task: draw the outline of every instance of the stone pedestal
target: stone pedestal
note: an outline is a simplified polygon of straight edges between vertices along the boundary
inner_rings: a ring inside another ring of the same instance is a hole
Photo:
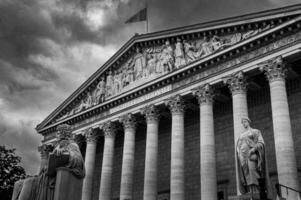
[[[151,105],[146,107],[142,111],[145,116],[147,125],[146,147],[145,163],[144,182],[143,200],[157,200],[157,168],[158,156],[158,137],[159,119],[158,112],[155,106]]]
[[[254,193],[252,194],[246,194],[235,196],[231,196],[227,199],[230,200],[261,200],[259,194],[260,193]]]
[[[178,95],[168,100],[166,104],[169,106],[171,113],[172,117],[171,144],[171,166],[170,187],[170,199],[175,200],[185,200],[185,190],[184,157],[184,104],[181,96]]]
[[[55,187],[54,200],[81,200],[81,196],[83,180],[78,178],[75,176],[69,171],[63,168],[64,169],[59,169],[57,170],[56,181]]]

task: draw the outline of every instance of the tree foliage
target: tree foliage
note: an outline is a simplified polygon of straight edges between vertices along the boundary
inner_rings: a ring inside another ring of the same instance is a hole
[[[11,199],[12,194],[14,185],[15,182],[21,179],[24,179],[26,175],[25,172],[24,168],[19,165],[21,160],[21,157],[17,156],[15,153],[15,149],[8,149],[4,147],[6,146],[0,146],[0,195],[1,199]]]

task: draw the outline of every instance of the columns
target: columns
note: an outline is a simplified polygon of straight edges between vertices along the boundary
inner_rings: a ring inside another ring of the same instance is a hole
[[[113,165],[114,151],[115,139],[116,129],[115,124],[109,121],[109,122],[104,123],[103,128],[104,135],[105,139],[104,145],[103,156],[102,168],[101,177],[100,189],[99,196],[99,200],[110,200],[111,198],[111,185],[112,179]]]
[[[85,132],[86,142],[85,164],[85,166],[86,174],[83,182],[82,197],[81,199],[84,200],[91,200],[92,198],[92,188],[94,171],[95,161],[96,148],[97,140],[97,134],[95,129],[90,128]]]
[[[134,175],[133,177],[134,169],[134,165],[135,143],[135,129],[136,121],[135,117],[131,114],[125,114],[120,120],[124,127],[124,140],[123,153],[122,170],[121,181],[120,196],[120,200],[131,200],[132,198],[133,181]]]
[[[158,111],[154,105],[149,105],[144,108],[142,112],[145,116],[147,125],[146,148],[145,166],[144,179],[144,185],[143,200],[156,200],[157,198],[157,171],[158,165],[157,167],[158,161],[158,138],[159,118]]]
[[[170,109],[172,117],[171,144],[171,165],[170,188],[170,200],[184,200],[185,196],[185,186],[184,179],[185,181],[184,168],[184,103],[182,98],[179,94],[173,97],[166,101],[166,104]]]
[[[261,66],[261,69],[265,74],[269,82],[271,99],[272,114],[276,156],[279,183],[297,190],[299,190],[298,174],[297,171],[295,154],[294,147],[288,104],[285,82],[285,76],[287,69],[286,69],[281,57],[278,57],[274,60],[272,60]],[[295,194],[290,194],[286,197],[288,200],[293,199],[297,199]],[[282,193],[286,196],[286,191]]]
[[[200,158],[201,156],[200,163],[200,174],[201,190],[200,194],[202,199],[209,200],[217,200],[217,187],[216,166],[215,143],[214,127],[213,114],[213,92],[211,87],[208,83],[195,89],[193,92],[197,97],[200,105]]]
[[[234,134],[234,145],[236,148],[236,142],[239,136],[243,131],[243,127],[241,124],[241,119],[244,117],[248,117],[247,97],[246,86],[246,81],[244,76],[242,72],[238,72],[238,73],[233,74],[228,77],[224,79],[224,83],[228,84],[228,86],[232,94],[233,112]],[[237,193],[239,196],[240,192],[239,187],[238,172],[237,163],[236,150],[235,152],[236,180],[236,185]]]
[[[39,172],[45,167],[49,164],[48,163],[49,154],[52,150],[53,149],[52,145],[48,144],[43,144],[38,147],[38,151],[40,152],[41,156],[41,160]]]

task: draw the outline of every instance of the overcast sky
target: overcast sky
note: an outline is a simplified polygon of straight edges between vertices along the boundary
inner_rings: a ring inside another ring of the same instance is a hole
[[[35,174],[39,166],[40,158],[37,148],[42,138],[36,132],[34,128],[111,56],[136,32],[145,33],[145,23],[123,24],[127,19],[138,10],[144,7],[145,3],[141,0],[0,0],[0,144],[12,148],[16,148],[18,153],[22,158],[22,163],[28,174]],[[148,0],[149,31],[154,31],[213,20],[295,4],[301,0],[157,0]]]

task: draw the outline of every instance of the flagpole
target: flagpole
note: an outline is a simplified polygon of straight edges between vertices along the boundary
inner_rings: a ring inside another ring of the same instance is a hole
[[[147,0],[145,1],[146,7],[146,33],[148,33],[148,5]]]

